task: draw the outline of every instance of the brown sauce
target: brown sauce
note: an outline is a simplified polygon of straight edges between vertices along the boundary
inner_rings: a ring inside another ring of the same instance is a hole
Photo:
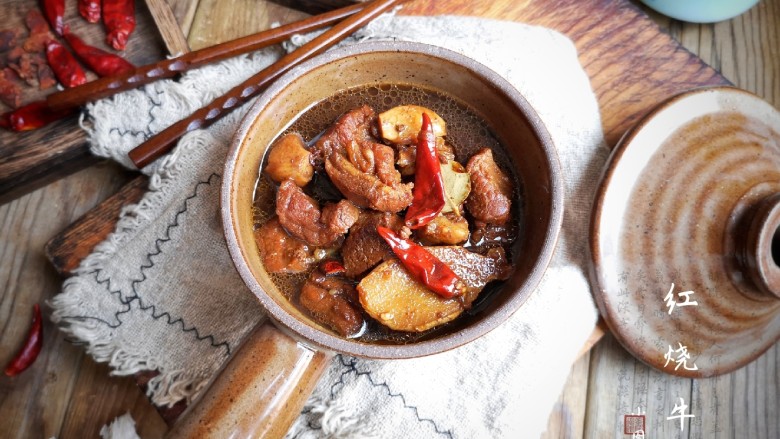
[[[515,190],[512,208],[514,224],[501,240],[510,263],[512,251],[518,244],[521,226],[518,221],[521,217],[522,186],[514,173],[509,158],[487,124],[472,110],[456,98],[438,91],[401,84],[383,84],[349,89],[316,104],[302,114],[283,132],[278,137],[291,132],[299,133],[308,145],[312,145],[322,133],[345,112],[363,105],[370,105],[378,114],[396,106],[412,104],[429,108],[442,117],[447,125],[447,142],[454,147],[456,161],[465,165],[471,155],[484,147],[492,148],[496,161],[504,172],[513,179]],[[420,333],[409,333],[391,330],[366,316],[367,326],[359,338],[361,342],[388,344],[402,344],[433,337],[443,329],[467,318],[486,306],[492,296],[500,294],[501,282],[491,282],[484,289],[472,307],[454,321]],[[275,215],[275,196],[276,186],[262,171],[255,190],[254,216],[255,226],[259,227]],[[273,274],[269,276],[282,293],[297,306],[297,295],[310,273],[286,274]],[[317,173],[306,189],[307,193],[320,202],[331,201],[336,197],[343,198],[324,176]],[[488,241],[484,239],[482,243],[467,242],[464,246],[468,248]],[[264,158],[262,169],[266,168]]]

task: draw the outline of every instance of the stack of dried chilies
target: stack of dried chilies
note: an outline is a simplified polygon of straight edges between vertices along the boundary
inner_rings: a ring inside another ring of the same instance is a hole
[[[332,25],[366,8],[364,3],[353,5],[288,24],[279,27],[185,54],[178,57],[134,68],[123,60],[103,57],[107,52],[94,48],[84,48],[66,26],[63,30],[64,36],[79,57],[92,69],[99,73],[98,63],[106,64],[106,70],[115,69],[115,73],[106,73],[107,76],[86,83],[80,86],[58,92],[47,96],[46,105],[37,102],[15,112],[10,112],[0,116],[0,127],[16,130],[28,130],[38,128],[75,112],[77,108],[91,101],[110,96],[116,93],[138,87],[160,79],[173,77],[188,70],[250,52],[284,41],[295,34],[308,32]]]
[[[37,128],[72,112],[85,103],[149,83],[162,78],[174,76],[186,70],[252,51],[283,41],[296,33],[307,32],[337,23],[332,28],[294,52],[286,56],[183,120],[166,129],[131,151],[130,158],[139,167],[143,167],[169,150],[180,136],[194,129],[206,127],[259,93],[271,82],[299,63],[328,49],[351,33],[394,5],[401,0],[375,0],[371,2],[360,3],[206,49],[191,52],[176,58],[137,68],[47,96],[46,107],[35,103],[23,117],[13,113],[0,116],[0,126],[17,130],[23,130]],[[118,33],[132,29],[132,24],[117,24]],[[103,1],[104,18],[107,13],[108,1]],[[90,56],[96,57],[95,52],[91,51]]]
[[[26,21],[31,33],[20,49],[14,49],[7,58],[18,61],[18,67],[15,71],[4,68],[0,72],[0,93],[4,102],[15,109],[0,116],[0,127],[17,131],[24,131],[38,128],[75,112],[50,109],[45,101],[37,101],[20,107],[22,90],[16,81],[17,74],[22,79],[36,75],[41,87],[54,85],[55,79],[66,88],[76,87],[87,82],[87,76],[81,62],[100,77],[121,74],[131,70],[135,67],[120,56],[89,45],[71,31],[64,23],[64,0],[43,0],[42,7],[46,19],[34,8],[27,14]],[[115,47],[124,49],[135,24],[134,11],[134,2],[125,0],[104,2],[107,6],[104,16],[109,39]],[[79,0],[79,11],[90,23],[100,19],[101,2]],[[0,50],[14,42],[15,32],[3,31],[2,35],[5,42]],[[50,32],[50,27],[67,42],[75,55]],[[41,56],[35,54],[40,50]]]

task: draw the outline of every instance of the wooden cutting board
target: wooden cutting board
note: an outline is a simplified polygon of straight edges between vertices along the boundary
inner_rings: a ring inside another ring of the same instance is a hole
[[[433,15],[446,14],[469,15],[517,21],[549,27],[562,32],[573,40],[578,50],[580,60],[589,76],[599,103],[603,127],[608,144],[613,147],[628,127],[657,103],[677,93],[699,86],[729,84],[724,78],[665,34],[638,7],[626,0],[594,0],[585,2],[578,0],[499,0],[488,2],[475,2],[468,0],[444,0],[430,1],[416,0],[406,3],[401,13],[412,15]],[[121,206],[138,200],[143,195],[146,183],[143,177],[138,177],[116,195],[97,207],[49,242],[46,250],[49,258],[59,273],[66,275],[111,231]],[[337,3],[343,5],[345,0],[276,0],[290,7],[311,11],[313,7],[326,9]],[[178,413],[162,413],[168,421],[174,420]],[[594,328],[594,343],[604,331]]]
[[[75,116],[34,131],[18,133],[0,129],[0,204],[9,201],[42,185],[60,178],[98,161],[88,150],[85,133],[79,127]],[[166,56],[165,47],[148,9],[139,3],[136,16],[137,25],[128,42],[127,49],[118,53],[138,66],[159,60]],[[90,24],[78,15],[76,1],[67,1],[66,6],[65,24],[86,42],[102,49],[115,52],[105,44],[105,29],[101,23]],[[28,34],[23,19],[30,9],[39,8],[39,2],[34,0],[0,0],[0,29],[18,29]],[[35,101],[57,90],[53,87],[42,92],[33,87],[24,87],[23,104]],[[11,109],[0,102],[0,114]],[[96,78],[90,71],[87,79]]]

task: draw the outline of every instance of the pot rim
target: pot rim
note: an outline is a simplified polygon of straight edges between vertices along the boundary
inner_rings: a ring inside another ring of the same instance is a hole
[[[413,358],[444,352],[472,341],[496,328],[518,310],[538,285],[552,258],[560,231],[563,217],[563,180],[558,156],[551,137],[540,117],[524,97],[505,79],[485,66],[462,54],[437,46],[415,42],[382,41],[358,43],[328,51],[309,60],[292,69],[278,79],[261,94],[243,119],[231,142],[224,169],[221,193],[221,209],[224,232],[230,255],[240,276],[279,328],[301,342],[316,348],[363,357],[382,359]],[[486,317],[455,332],[434,338],[401,345],[389,345],[371,344],[341,337],[313,327],[300,321],[282,308],[271,296],[267,294],[255,278],[243,257],[231,213],[231,205],[235,171],[242,143],[252,127],[252,123],[277,94],[291,85],[301,76],[321,66],[341,59],[376,52],[408,52],[442,59],[462,66],[494,86],[516,107],[522,112],[539,141],[550,174],[549,189],[551,200],[550,221],[546,228],[544,242],[529,274],[512,294],[511,298],[494,310]]]

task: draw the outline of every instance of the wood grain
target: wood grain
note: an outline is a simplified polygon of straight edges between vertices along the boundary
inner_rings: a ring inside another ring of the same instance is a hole
[[[647,437],[712,438],[718,439],[747,437],[769,439],[780,437],[778,414],[780,387],[780,370],[777,366],[780,355],[780,345],[776,344],[754,362],[739,370],[716,378],[689,380],[662,374],[631,357],[610,335],[590,352],[591,364],[586,407],[586,426],[583,438],[622,438],[622,417],[641,407],[647,417]],[[745,14],[732,20],[714,24],[689,24],[669,19],[644,7],[651,18],[686,48],[720,71],[737,86],[755,92],[780,109],[780,58],[777,51],[780,46],[780,0],[764,0]],[[675,403],[680,403],[676,398],[682,396],[694,416],[681,433],[678,423],[668,420]],[[563,393],[575,391],[567,386]]]
[[[181,29],[182,33],[186,36],[190,35],[190,30],[199,4],[199,0],[167,0],[167,2],[171,8]]]
[[[546,432],[542,435],[541,439],[571,438],[582,438],[584,434],[585,422],[585,407],[588,395],[588,384],[590,364],[590,354],[588,350],[572,366],[571,371],[564,388],[550,413]]]
[[[0,437],[24,439],[30,437],[82,437],[77,434],[64,436],[62,427],[71,406],[73,392],[81,386],[78,382],[93,373],[82,369],[86,357],[82,347],[71,345],[50,321],[45,303],[61,288],[61,280],[51,268],[42,251],[46,240],[125,184],[126,178],[116,165],[104,165],[84,170],[13,201],[0,206],[0,364],[5,365],[21,344],[28,327],[33,303],[40,303],[44,314],[44,344],[41,354],[31,368],[13,379],[0,375],[0,409],[4,413],[0,425]],[[82,428],[90,422],[98,426],[111,419],[81,416]],[[108,380],[105,370],[94,371],[95,379]],[[120,399],[124,398],[117,393],[99,403],[111,404],[111,398]],[[158,416],[148,404],[142,408],[145,413]],[[83,399],[84,403],[94,409],[95,399]]]
[[[360,11],[339,22],[292,52],[284,55],[276,61],[199,109],[152,136],[133,149],[128,154],[134,165],[140,169],[144,168],[173,149],[182,135],[195,130],[206,128],[261,93],[275,80],[299,64],[329,49],[396,4],[399,0],[373,0]]]
[[[275,22],[287,23],[305,18],[309,15],[303,12],[290,10],[274,4],[252,0],[200,0],[199,6],[188,39],[190,47],[194,50],[241,37],[267,29]],[[237,14],[236,11],[244,11]]]
[[[97,162],[89,153],[84,134],[77,124],[78,119],[74,117],[32,132],[18,133],[0,129],[0,202],[5,202],[50,182]],[[137,26],[128,43],[128,49],[121,54],[135,64],[144,64],[164,58],[162,45],[152,20],[146,8],[137,8]],[[82,37],[85,42],[110,51],[104,40],[105,32],[101,24],[89,24],[78,16],[75,2],[68,2],[65,18],[65,23],[71,26],[74,33]],[[24,28],[23,16],[38,3],[32,0],[0,0],[0,28]],[[54,91],[53,87],[43,92],[30,92],[25,96],[24,103],[37,100]],[[0,113],[9,109],[0,103]],[[88,79],[95,79],[94,74],[89,73]]]
[[[316,14],[357,3],[356,0],[271,0],[272,2],[288,8],[307,12],[305,13]]]
[[[550,2],[541,1],[519,2],[481,2],[477,5],[467,0],[447,1],[447,13],[484,16],[499,19],[513,19],[554,29],[571,38],[578,49],[580,61],[589,76],[600,107],[602,122],[608,144],[614,146],[625,131],[655,103],[689,88],[705,85],[724,84],[728,82],[713,69],[682,47],[667,34],[660,33],[657,25],[631,3],[621,0],[603,0],[584,3],[577,0],[559,0],[552,6]],[[438,5],[429,2],[415,1],[404,6],[403,13],[425,15],[439,10]],[[589,6],[594,8],[589,13],[582,9]]]
[[[56,271],[63,277],[69,276],[85,257],[91,253],[95,246],[107,238],[114,229],[121,210],[125,206],[137,203],[147,191],[148,181],[147,176],[139,175],[128,182],[117,192],[76,220],[46,243],[45,250],[46,256]]]
[[[228,41],[192,51],[174,36],[177,32],[171,31],[161,32],[167,46],[178,47],[179,56],[167,58],[150,64],[138,66],[131,70],[117,75],[103,77],[72,88],[53,93],[46,97],[46,102],[51,109],[58,111],[80,107],[90,102],[109,97],[121,92],[137,88],[167,78],[173,78],[190,70],[238,56],[247,54],[282,42],[296,34],[328,27],[347,19],[361,10],[362,5],[355,5],[297,21]],[[171,20],[160,21],[161,26],[173,25]],[[265,70],[278,69],[277,64]],[[136,151],[130,153],[131,159]],[[136,163],[140,169],[144,166]],[[175,40],[168,41],[168,37]]]
[[[780,16],[780,3],[764,0],[744,14],[731,20],[713,24],[698,24],[682,23],[663,16],[645,7],[645,11],[685,48],[696,54],[736,85],[764,97],[776,107],[780,106],[780,60],[780,28],[777,21]]]
[[[584,405],[583,398],[575,399],[572,402],[571,397],[567,400],[561,400],[559,407],[559,420],[566,420],[571,421],[571,417],[574,416],[580,420],[584,419],[584,411],[580,409]],[[629,12],[630,22],[637,25],[641,30],[643,26],[651,31],[644,30],[649,34],[643,39],[638,39],[636,44],[645,44],[650,36],[657,36],[651,32],[657,32],[653,24],[647,21],[638,10],[631,8],[625,10]],[[566,29],[571,26],[571,18],[567,22],[556,15],[551,23],[549,17],[537,17],[541,12],[528,9],[522,9],[523,14],[534,12],[530,16],[542,21],[549,20],[539,24],[543,24],[561,29]],[[581,27],[576,30],[581,40],[583,45],[587,46],[585,42],[590,38],[592,39],[591,34],[599,32],[598,21],[592,21],[586,24],[578,23]],[[686,62],[691,62],[696,65],[712,77],[718,75],[711,70],[707,68],[694,58],[693,60],[688,53]],[[417,2],[418,9],[415,9],[415,4],[407,5],[404,12],[417,13],[424,13],[425,11],[418,8],[423,4]],[[492,14],[500,17],[508,11],[504,9],[491,9],[481,12],[485,14]],[[608,77],[621,74],[621,70],[615,69],[599,73]],[[603,331],[596,330],[593,335],[589,343],[594,343],[603,335]],[[662,48],[665,45],[670,45],[675,48],[677,47],[673,41],[667,38],[659,43]],[[452,2],[454,10],[458,13],[462,7],[466,6],[466,3],[456,2]],[[571,425],[565,426],[558,425],[558,434],[563,434],[564,431],[572,431]],[[234,26],[247,26],[247,23],[252,23],[252,20],[234,23]],[[630,46],[622,50],[626,52],[633,50],[638,50],[638,46]],[[580,367],[579,378],[580,382],[584,380],[585,375],[582,371],[583,367]],[[667,93],[672,94],[676,92],[676,89],[666,90]],[[206,2],[201,2],[201,7],[208,7]],[[630,120],[620,122],[627,125],[631,123]],[[641,59],[633,62],[641,63],[645,60]],[[625,116],[625,114],[615,113],[619,116]],[[614,3],[610,2],[610,7],[614,7]],[[655,62],[664,62],[661,58]],[[646,101],[644,104],[645,108],[649,105]],[[626,56],[626,54],[621,52],[621,56]],[[619,101],[617,105],[623,105]],[[633,23],[633,21],[638,21],[638,23]],[[587,43],[591,45],[597,43]],[[683,50],[682,54],[687,54]],[[613,143],[617,139],[612,139]],[[577,388],[581,391],[581,386]],[[581,421],[578,425],[582,425]],[[519,7],[515,4],[514,7]],[[616,85],[612,84],[613,88]],[[612,137],[617,137],[617,134]]]
[[[130,413],[136,423],[136,430],[140,437],[147,439],[161,438],[167,429],[167,425],[155,410],[149,410],[149,400],[132,377],[115,377],[110,375],[109,365],[95,363],[89,356],[83,355],[78,376],[74,382],[72,398],[83,403],[70,405],[63,420],[61,434],[57,437],[98,438],[102,424],[94,422],[84,423],[86,419],[95,418],[107,423],[119,416]]]
[[[169,54],[174,56],[189,52],[190,49],[185,36],[170,5],[164,0],[146,0],[147,7],[160,33]]]
[[[33,302],[48,299],[58,291],[61,282],[53,270],[48,269],[41,248],[50,237],[117,189],[127,178],[114,167],[97,166],[79,172],[0,207],[0,365],[7,361],[27,328],[28,318],[25,312]],[[0,376],[0,403],[4,416],[0,423],[0,438],[50,437],[55,435],[59,438],[88,437],[83,432],[94,432],[117,415],[136,406],[131,395],[141,395],[136,386],[119,387],[112,393],[98,391],[108,381],[121,379],[107,376],[104,368],[87,366],[91,360],[84,359],[83,348],[66,343],[51,325],[46,325],[47,337],[42,355],[30,371],[13,382]],[[778,106],[780,93],[779,64],[780,0],[762,0],[757,7],[737,19],[714,25],[690,25],[671,21],[653,14],[654,18],[688,49],[701,56],[739,86],[755,90]],[[771,397],[778,394],[778,349],[777,345],[755,362],[757,366],[706,382],[694,381],[691,390],[698,400],[713,402],[703,411],[692,410],[710,430],[693,434],[687,425],[683,435],[670,429],[669,437],[652,431],[650,437],[742,438],[755,431],[758,438],[780,438],[777,428],[777,402]],[[663,375],[650,391],[646,390],[648,370],[613,341],[599,344],[589,355],[581,358],[574,369],[579,378],[572,378],[563,393],[568,411],[574,418],[583,419],[583,436],[559,424],[561,409],[551,415],[551,428],[546,438],[597,437],[598,422],[604,422],[611,428],[602,432],[614,438],[620,412],[615,395],[622,381],[633,379],[623,392],[644,393],[645,398],[658,398],[673,387],[674,378]],[[193,21],[191,27],[212,33],[208,22],[218,15],[233,24],[250,20],[230,16],[248,9],[229,11],[237,2],[209,2],[201,11],[197,1],[180,0],[172,3],[173,9],[200,16],[200,22]],[[519,19],[503,12],[537,7],[546,0],[515,2],[501,0],[474,5],[458,2],[458,13],[473,15],[488,11],[493,18]],[[143,413],[132,411],[145,438],[161,436],[166,428],[149,404]],[[269,10],[300,17],[301,13],[288,11],[276,4],[262,11],[252,10],[269,22],[276,20]],[[124,402],[120,411],[93,414],[90,410],[118,399]],[[583,391],[582,381],[589,381],[587,405],[567,396]],[[245,1],[246,8],[264,8],[264,1]],[[230,32],[243,35],[262,29],[255,27]],[[583,360],[588,364],[588,380],[581,379]],[[436,2],[443,12],[454,12],[441,0]],[[615,115],[620,112],[602,105],[602,111]],[[663,56],[663,49],[657,49],[656,57]],[[595,73],[593,66],[588,66],[589,74]],[[197,38],[195,34],[189,34],[190,41]],[[0,6],[0,15],[8,11]],[[604,14],[595,18],[609,18]]]

